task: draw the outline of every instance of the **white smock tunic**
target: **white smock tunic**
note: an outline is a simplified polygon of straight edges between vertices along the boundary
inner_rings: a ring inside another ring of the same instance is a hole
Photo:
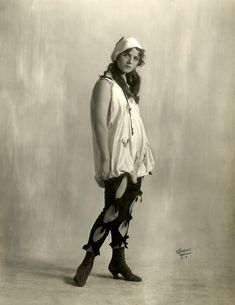
[[[142,119],[140,115],[139,106],[135,101],[134,98],[126,98],[123,91],[116,81],[107,77],[106,78],[102,78],[97,81],[108,81],[110,85],[111,96],[107,120],[108,136],[108,143],[110,155],[110,171],[109,176],[105,179],[107,179],[119,176],[125,173],[129,173],[134,183],[136,183],[138,178],[150,174],[154,166],[154,160],[149,145]],[[94,99],[92,94],[91,103],[91,115],[93,131],[94,160],[95,166],[95,178],[99,185],[104,179],[101,174],[101,153],[97,141],[92,117],[94,105]]]

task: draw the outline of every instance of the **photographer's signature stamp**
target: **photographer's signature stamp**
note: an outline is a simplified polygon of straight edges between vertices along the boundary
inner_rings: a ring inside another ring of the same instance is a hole
[[[180,248],[176,250],[176,252],[181,259],[186,258],[188,258],[191,254],[192,253],[191,248]]]

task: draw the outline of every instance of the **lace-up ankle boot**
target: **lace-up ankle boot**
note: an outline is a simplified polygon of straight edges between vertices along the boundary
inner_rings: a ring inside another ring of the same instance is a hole
[[[125,261],[125,249],[126,248],[123,247],[119,248],[113,249],[112,257],[110,263],[108,267],[109,270],[112,274],[114,279],[118,279],[119,278],[118,274],[120,273],[124,278],[125,280],[130,281],[138,282],[142,281],[141,277],[138,276],[132,273],[131,269],[128,266]]]

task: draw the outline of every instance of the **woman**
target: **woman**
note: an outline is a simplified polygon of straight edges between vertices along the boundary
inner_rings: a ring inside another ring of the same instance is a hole
[[[108,268],[115,279],[121,274],[125,280],[138,282],[142,280],[140,277],[132,273],[125,261],[124,251],[127,246],[128,231],[129,223],[132,218],[131,213],[134,204],[142,194],[141,187],[141,181],[144,176],[150,174],[154,166],[154,162],[139,111],[139,100],[140,78],[135,68],[144,64],[144,50],[138,41],[134,37],[125,38],[123,37],[117,42],[111,56],[112,62],[104,73],[96,83],[92,93],[91,104],[91,118],[93,131],[93,135],[95,170],[95,177],[100,187],[104,187],[105,193],[105,205],[103,210],[95,222],[91,230],[88,243],[82,247],[86,250],[86,256],[77,271],[74,280],[79,287],[84,286],[93,266],[95,256],[100,254],[99,250],[103,243],[109,232],[111,232],[111,237],[112,257]]]

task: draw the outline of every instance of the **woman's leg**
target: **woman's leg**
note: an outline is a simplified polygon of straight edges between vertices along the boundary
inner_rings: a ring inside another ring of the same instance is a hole
[[[114,248],[127,247],[128,232],[130,220],[132,219],[132,213],[133,207],[137,200],[139,196],[142,197],[142,191],[140,190],[141,186],[141,178],[138,178],[137,183],[133,183],[130,176],[126,175],[123,179],[116,193],[116,199],[118,207],[119,213],[118,217],[112,225],[111,230],[112,241],[110,245],[114,250]]]
[[[127,235],[128,231],[129,223],[132,218],[131,214],[132,210],[134,204],[138,198],[142,193],[140,189],[141,185],[141,178],[138,178],[137,183],[133,183],[130,176],[127,173],[118,177],[112,178],[105,182],[105,206],[103,210],[99,216],[96,220],[91,230],[88,242],[87,244],[83,246],[83,249],[88,250],[93,252],[95,256],[100,254],[99,250],[106,238],[111,229],[112,238],[111,247],[115,248],[123,246],[127,247]]]
[[[115,200],[116,192],[122,180],[122,176],[111,179],[105,182],[105,206],[103,210],[96,220],[91,230],[88,243],[82,247],[87,251],[85,257],[83,261],[78,268],[75,277],[74,275],[74,280],[79,287],[84,286],[93,266],[95,256],[100,254],[99,250],[107,236],[109,232],[111,227],[111,223],[118,217],[118,211]]]
[[[112,240],[111,244],[110,244],[113,250],[112,257],[109,267],[110,272],[112,273],[115,279],[118,278],[118,273],[122,274],[125,279],[130,281],[134,281],[138,282],[142,280],[140,277],[132,273],[125,261],[125,255],[124,251],[127,246],[127,240],[129,237],[128,235],[129,223],[133,216],[131,216],[133,207],[139,196],[141,197],[142,193],[140,189],[141,185],[141,178],[138,178],[137,183],[133,183],[130,177],[128,175],[126,183],[126,187],[117,198],[118,202],[119,212],[119,217],[116,219],[115,224],[111,229]]]
[[[100,255],[100,249],[106,238],[109,232],[115,224],[115,222],[119,217],[119,209],[117,205],[116,195],[119,187],[122,182],[124,175],[120,175],[122,176],[112,178],[106,181],[105,182],[105,205],[103,210],[98,217],[95,222],[91,230],[89,237],[88,243],[83,246],[83,249],[93,252],[95,256]]]
[[[124,245],[127,247],[126,239],[128,238],[127,234],[130,218],[131,220],[131,211],[133,203],[138,196],[142,194],[140,190],[141,178],[138,178],[138,181],[135,185],[131,180],[130,176],[126,174],[105,181],[105,206],[103,210],[96,220],[90,232],[88,243],[82,247],[87,250],[87,254],[82,264],[80,265],[74,278],[78,286],[83,286],[87,279],[92,268],[94,257],[100,254],[99,250],[111,229],[112,234],[112,241],[111,246],[114,248]],[[85,260],[88,254],[89,259]]]

